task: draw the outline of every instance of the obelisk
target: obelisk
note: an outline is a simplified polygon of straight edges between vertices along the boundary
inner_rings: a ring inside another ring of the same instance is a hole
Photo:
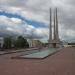
[[[50,7],[50,20],[49,31],[49,47],[52,47],[52,18],[51,15],[52,17],[51,9]]]
[[[56,38],[56,18],[55,9],[54,12],[54,35],[53,42],[55,42]]]
[[[50,19],[49,32],[49,47],[60,47],[60,42],[58,30],[58,20],[57,16],[58,18],[57,13],[57,7],[54,11],[54,28],[53,26],[54,31],[53,35],[54,35],[52,39],[52,18],[51,7],[50,9]]]
[[[59,42],[59,38],[58,27],[58,22],[57,11],[57,7],[56,9],[56,41]]]
[[[60,42],[58,30],[58,20],[57,11],[57,7],[56,9],[56,47],[61,47]]]

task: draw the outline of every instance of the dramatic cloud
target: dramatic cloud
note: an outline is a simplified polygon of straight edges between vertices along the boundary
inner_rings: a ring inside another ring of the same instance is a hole
[[[20,15],[20,16],[29,20],[31,20],[35,22],[35,21],[38,22],[42,22],[43,24],[43,25],[41,28],[39,25],[37,29],[34,24],[29,25],[29,24],[26,23],[25,25],[25,23],[22,19],[14,18],[15,17],[11,18],[6,18],[4,15],[3,19],[5,24],[2,24],[2,19],[1,17],[0,20],[1,26],[3,29],[3,26],[1,25],[5,25],[5,26],[9,25],[7,29],[7,30],[12,31],[13,31],[15,27],[15,32],[17,32],[21,34],[23,34],[24,30],[28,32],[24,33],[26,35],[27,33],[30,34],[32,33],[39,38],[40,37],[46,38],[48,41],[48,35],[49,31],[48,33],[49,19],[49,10],[51,7],[53,11],[56,6],[58,8],[58,12],[59,26],[59,34],[61,39],[71,41],[73,40],[74,42],[75,38],[75,9],[74,11],[75,7],[75,1],[73,0],[0,0],[0,12],[4,12],[13,14],[13,15],[15,14]],[[48,26],[46,28],[42,27],[44,26]],[[31,26],[31,29],[28,28]],[[11,25],[11,29],[10,27]],[[28,27],[25,27],[26,26]],[[35,32],[37,33],[34,33]]]
[[[45,37],[46,34],[42,32],[44,31],[42,31],[43,29],[38,29],[40,28],[36,29],[34,26],[30,25],[29,25],[25,22],[18,18],[9,18],[5,16],[0,16],[0,32],[11,32],[15,34],[15,33],[19,35],[25,36],[27,38],[41,38]],[[45,30],[46,29],[44,29],[44,30]]]

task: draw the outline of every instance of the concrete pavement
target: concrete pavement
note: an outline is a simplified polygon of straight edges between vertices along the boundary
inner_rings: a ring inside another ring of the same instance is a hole
[[[0,56],[0,75],[75,75],[75,49],[71,47],[67,47],[69,48],[65,48],[59,52],[51,56],[47,57],[47,58],[42,60],[32,59],[11,59],[12,56],[14,56],[22,54],[22,52],[20,53],[9,54],[3,55]]]

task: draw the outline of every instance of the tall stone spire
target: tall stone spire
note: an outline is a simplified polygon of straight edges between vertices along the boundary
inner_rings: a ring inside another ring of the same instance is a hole
[[[49,43],[53,42],[52,41],[52,18],[51,7],[50,9],[50,20],[49,31]]]
[[[56,38],[56,18],[55,9],[54,12],[54,39],[53,39],[55,42]]]
[[[57,7],[56,9],[56,41],[59,41],[59,37],[58,28],[58,20],[57,11]]]
[[[54,30],[54,34],[53,32],[54,38],[52,38],[52,18],[51,7],[50,9],[50,20],[49,33],[49,47],[60,47],[61,44],[60,43],[59,35],[58,30],[58,20],[57,11],[57,7],[54,11],[54,21],[53,19],[54,23],[54,28],[53,26]]]

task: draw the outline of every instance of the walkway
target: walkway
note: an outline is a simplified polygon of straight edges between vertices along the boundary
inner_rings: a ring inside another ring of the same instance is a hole
[[[46,59],[41,60],[37,59],[39,60],[35,59],[9,59],[13,56],[20,55],[20,53],[9,54],[3,55],[0,56],[0,75],[75,75],[75,49],[71,47],[67,48],[65,48],[59,52],[53,55],[46,58]]]

